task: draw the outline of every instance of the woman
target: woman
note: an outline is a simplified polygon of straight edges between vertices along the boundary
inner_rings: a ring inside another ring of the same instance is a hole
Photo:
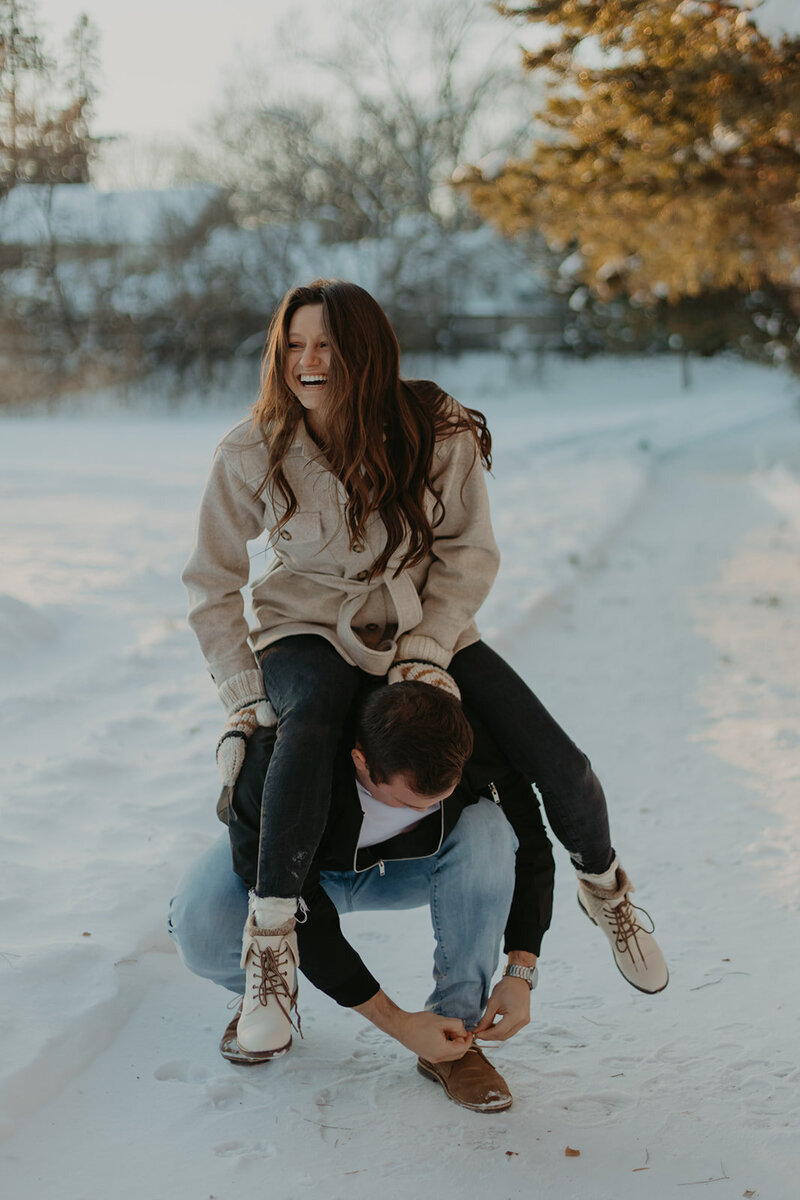
[[[650,992],[666,985],[665,969],[652,937],[628,971],[628,942],[646,939],[626,898],[631,888],[611,849],[604,794],[588,763],[516,674],[481,641],[473,618],[492,586],[499,564],[481,467],[490,467],[491,442],[483,414],[463,408],[434,384],[400,380],[398,340],[378,303],[352,283],[321,280],[289,291],[273,318],[266,346],[261,391],[252,418],[235,427],[219,445],[200,509],[196,545],[183,577],[191,596],[190,619],[229,717],[217,750],[224,781],[232,785],[243,758],[246,737],[275,710],[278,736],[264,786],[260,857],[242,957],[253,965],[253,989],[266,997],[296,951],[291,935],[303,880],[326,823],[334,751],[361,674],[422,680],[461,696],[484,718],[507,757],[540,790],[551,827],[579,869],[581,902],[592,919],[624,950],[615,950],[618,964],[634,985]],[[276,562],[251,588],[256,627],[250,635],[241,596],[251,568],[246,543],[268,530]],[[277,1054],[292,996],[286,994],[275,1018],[251,1035]]]

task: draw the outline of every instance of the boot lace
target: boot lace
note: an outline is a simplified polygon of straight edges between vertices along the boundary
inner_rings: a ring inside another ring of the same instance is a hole
[[[634,906],[627,895],[617,906],[606,905],[604,912],[615,937],[616,950],[621,954],[628,953],[635,962],[634,947],[643,963],[646,961],[637,937],[638,932],[654,933],[655,925],[648,911]],[[651,924],[649,929],[640,923],[636,915],[638,913],[643,914]]]
[[[257,962],[254,967],[253,995],[261,1006],[266,1006],[271,995],[294,1030],[303,1038],[299,1011],[297,1010],[296,992],[293,996],[289,991],[285,975],[289,950],[285,943],[277,954],[271,947],[253,952]]]

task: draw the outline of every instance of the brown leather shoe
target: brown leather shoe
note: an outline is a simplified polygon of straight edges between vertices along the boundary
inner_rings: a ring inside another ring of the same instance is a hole
[[[485,1057],[481,1049],[473,1044],[461,1059],[433,1064],[422,1058],[418,1059],[417,1068],[420,1073],[440,1083],[449,1097],[458,1104],[477,1112],[494,1112],[510,1108],[513,1099],[509,1089],[503,1078]]]

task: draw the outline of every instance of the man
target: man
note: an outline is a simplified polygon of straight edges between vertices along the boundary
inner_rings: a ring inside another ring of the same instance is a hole
[[[441,1085],[453,1101],[480,1112],[508,1108],[513,1100],[504,1080],[485,1058],[475,1040],[505,1041],[528,1023],[537,960],[552,911],[553,859],[538,805],[528,783],[505,764],[482,728],[466,719],[461,704],[442,690],[411,681],[371,690],[337,759],[327,829],[301,892],[307,919],[285,933],[249,928],[240,959],[240,937],[257,860],[262,782],[274,741],[274,731],[261,729],[251,738],[236,786],[221,797],[219,813],[229,826],[232,857],[224,837],[188,871],[173,902],[169,927],[190,970],[244,995],[242,1007],[223,1035],[220,1051],[233,1062],[263,1062],[289,1049],[296,1020],[295,967],[339,1004],[352,1007],[417,1055],[418,1070]],[[435,937],[434,989],[422,1012],[405,1012],[391,1000],[342,933],[338,914],[349,911],[410,908],[430,904]],[[508,960],[503,978],[491,989],[503,936]],[[275,1031],[274,1049],[250,1049],[266,1031],[267,1042]]]

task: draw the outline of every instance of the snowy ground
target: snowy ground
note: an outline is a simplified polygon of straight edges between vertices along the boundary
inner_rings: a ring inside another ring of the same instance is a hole
[[[183,868],[216,836],[213,749],[221,711],[183,617],[186,602],[177,576],[190,544],[196,503],[215,442],[238,414],[217,409],[164,417],[109,413],[2,420],[0,424],[0,527],[3,531],[0,633],[1,938],[0,1183],[11,1200],[228,1200],[250,1194],[325,1200],[416,1196],[441,1200],[546,1195],[561,1200],[751,1196],[787,1200],[797,1197],[800,1058],[797,943],[800,749],[800,422],[785,376],[731,362],[698,364],[693,391],[681,394],[674,361],[553,363],[539,384],[523,362],[503,373],[488,359],[422,369],[489,414],[497,445],[492,504],[505,559],[500,579],[480,618],[484,634],[514,662],[591,757],[609,796],[615,844],[656,924],[673,973],[669,989],[655,998],[633,992],[616,972],[606,944],[577,910],[569,867],[560,853],[554,923],[545,944],[531,1027],[493,1054],[516,1095],[509,1113],[481,1117],[458,1108],[415,1072],[409,1053],[305,985],[302,998],[305,1039],[284,1059],[258,1071],[231,1067],[216,1054],[228,997],[183,970],[164,932],[164,909]],[[426,911],[347,918],[352,937],[391,995],[411,1009],[427,995],[431,937]]]

